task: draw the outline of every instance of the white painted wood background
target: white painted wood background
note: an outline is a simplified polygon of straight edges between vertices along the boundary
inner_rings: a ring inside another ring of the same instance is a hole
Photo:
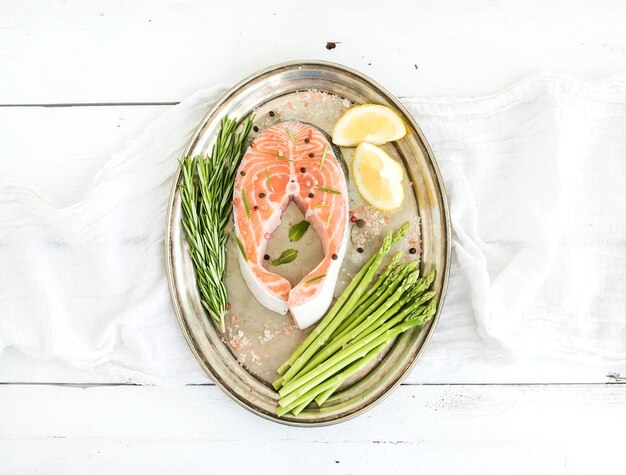
[[[399,96],[454,95],[473,96],[493,93],[528,75],[545,72],[595,78],[626,72],[626,9],[624,2],[487,0],[457,1],[334,1],[301,4],[284,0],[275,2],[111,1],[0,1],[0,177],[28,181],[53,203],[67,205],[84,193],[90,178],[110,155],[120,151],[150,121],[198,88],[218,83],[232,83],[262,67],[286,60],[310,58],[336,61],[363,71]],[[550,361],[524,361],[513,370],[499,361],[452,360],[448,371],[428,371],[429,354],[441,343],[435,338],[407,383],[376,408],[360,418],[338,426],[309,430],[281,427],[246,413],[205,380],[175,389],[135,386],[66,368],[54,362],[31,361],[9,349],[0,356],[0,474],[9,473],[374,473],[588,474],[626,473],[622,444],[626,435],[626,387],[618,376],[588,365]],[[337,49],[326,50],[326,41],[337,41]]]

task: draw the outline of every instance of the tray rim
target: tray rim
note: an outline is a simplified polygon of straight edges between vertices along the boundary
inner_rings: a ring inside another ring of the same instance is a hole
[[[194,146],[202,130],[211,116],[216,113],[229,98],[237,93],[245,85],[261,76],[284,69],[306,66],[321,66],[342,71],[356,76],[380,91],[403,113],[404,117],[415,130],[425,150],[429,164],[434,172],[433,178],[441,191],[442,215],[443,213],[442,227],[445,238],[443,276],[439,301],[436,313],[420,347],[415,354],[414,358],[394,383],[390,385],[375,400],[347,415],[336,419],[324,421],[296,421],[282,419],[276,416],[271,416],[247,404],[222,382],[219,376],[213,373],[203,362],[203,357],[193,343],[191,333],[187,327],[177,296],[172,258],[171,239],[172,235],[171,222],[180,175],[180,170],[175,174],[167,204],[165,243],[166,272],[170,296],[176,315],[179,326],[187,344],[199,365],[214,384],[232,400],[245,409],[267,420],[284,425],[299,427],[319,427],[328,426],[348,421],[368,411],[378,405],[400,386],[411,372],[431,339],[439,321],[447,293],[451,263],[451,224],[447,195],[437,160],[424,134],[412,116],[400,101],[386,89],[366,75],[356,70],[338,63],[320,60],[295,60],[274,64],[249,75],[238,82],[216,99],[192,133],[181,157],[185,157]]]

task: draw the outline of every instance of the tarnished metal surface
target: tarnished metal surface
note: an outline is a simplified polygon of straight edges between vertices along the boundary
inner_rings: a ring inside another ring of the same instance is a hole
[[[405,200],[401,209],[396,212],[376,214],[362,202],[353,184],[349,183],[350,207],[370,216],[369,225],[365,230],[353,229],[352,241],[343,264],[335,294],[339,294],[352,276],[378,247],[384,233],[409,219],[412,238],[421,240],[421,269],[425,273],[436,267],[438,274],[434,285],[438,293],[440,311],[445,293],[450,263],[450,229],[445,193],[435,160],[420,130],[406,111],[390,94],[360,73],[335,64],[310,61],[283,64],[264,70],[241,82],[222,97],[208,113],[194,134],[184,155],[196,155],[209,151],[224,115],[242,118],[253,112],[260,131],[279,120],[295,119],[310,123],[329,133],[334,122],[351,104],[374,103],[388,105],[404,117],[408,132],[406,137],[383,148],[406,166]],[[278,395],[270,385],[277,376],[276,370],[307,334],[293,327],[290,317],[273,313],[261,306],[247,288],[239,272],[234,244],[231,238],[227,252],[227,286],[231,305],[226,334],[222,337],[205,315],[201,305],[181,223],[181,209],[177,175],[172,191],[168,216],[166,241],[167,269],[172,299],[183,333],[203,369],[227,394],[244,407],[266,418],[287,424],[308,426],[336,423],[358,415],[378,402],[403,380],[419,356],[435,327],[439,314],[426,327],[405,333],[390,346],[384,358],[350,381],[321,408],[312,405],[297,416],[275,417]],[[267,253],[275,257],[288,246],[300,250],[297,262],[272,269],[296,284],[322,257],[321,245],[312,228],[299,243],[289,243],[287,236],[289,226],[303,218],[292,204],[285,213],[281,225],[271,238]],[[351,166],[354,148],[341,148],[346,163]],[[397,245],[396,250],[408,249],[408,239]],[[357,252],[356,247],[362,247],[364,252]]]

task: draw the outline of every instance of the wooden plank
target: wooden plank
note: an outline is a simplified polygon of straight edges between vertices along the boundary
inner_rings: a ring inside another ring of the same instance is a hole
[[[111,155],[118,153],[151,121],[171,106],[134,107],[82,107],[60,108],[36,107],[10,107],[0,108],[0,142],[3,148],[0,163],[0,185],[8,182],[28,184],[49,201],[59,206],[71,204],[87,189],[92,178]]]
[[[506,386],[403,386],[376,408],[355,420],[331,427],[314,429],[295,429],[268,422],[249,413],[228,400],[214,387],[189,387],[178,389],[139,387],[108,387],[84,388],[10,385],[0,387],[0,462],[6,473],[29,473],[39,467],[49,473],[109,473],[115,466],[125,473],[139,469],[156,473],[241,473],[253,469],[257,473],[297,471],[301,473],[450,473],[583,473],[592,466],[595,473],[619,473],[621,444],[626,433],[626,385]]]
[[[461,95],[490,94],[525,76],[543,71],[600,78],[623,70],[626,41],[623,31],[626,4],[620,1],[590,2],[583,0],[540,1],[490,0],[419,2],[409,0],[344,2],[324,0],[311,7],[295,8],[289,0],[271,2],[208,2],[174,0],[123,2],[39,2],[31,1],[5,2],[0,6],[0,70],[2,74],[0,104],[32,103],[178,101],[199,88],[219,83],[231,84],[261,68],[283,61],[305,58],[335,61],[363,71],[398,95]],[[328,41],[336,42],[336,49],[325,49]]]

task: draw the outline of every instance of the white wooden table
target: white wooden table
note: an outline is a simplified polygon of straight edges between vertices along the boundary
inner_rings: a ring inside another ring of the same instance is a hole
[[[231,83],[269,64],[301,58],[334,60],[365,72],[399,96],[491,94],[528,75],[544,71],[593,78],[626,72],[626,8],[623,2],[489,0],[421,2],[410,1],[290,2],[237,2],[149,1],[125,2],[0,0],[0,175],[31,182],[56,205],[68,205],[85,191],[89,179],[110,155],[121,150],[147,123],[198,88],[218,83]],[[8,348],[0,357],[0,473],[367,473],[558,473],[626,473],[622,444],[626,435],[626,387],[621,376],[578,364],[550,361],[525,361],[511,367],[500,360],[452,360],[449,369],[429,370],[429,356],[443,341],[435,338],[406,384],[375,409],[353,421],[333,427],[304,430],[274,425],[240,409],[206,379],[177,389],[129,385],[67,368],[57,363],[33,361]],[[334,50],[325,49],[327,40],[338,43]]]

